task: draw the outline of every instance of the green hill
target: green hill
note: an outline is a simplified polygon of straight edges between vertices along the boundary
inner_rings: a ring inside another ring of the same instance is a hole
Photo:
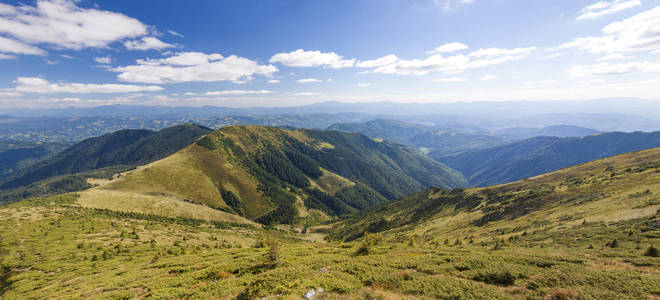
[[[548,137],[538,137],[486,149],[479,149],[457,154],[437,157],[434,158],[463,173],[468,179],[471,186],[484,186],[511,182],[593,160],[633,151],[647,149],[660,146],[660,132],[647,133],[639,132],[629,133],[613,132],[592,135],[583,137],[564,138]]]
[[[263,228],[237,216],[212,214],[223,212],[181,200],[178,211],[195,212],[190,216],[167,217],[160,215],[85,207],[80,205],[82,197],[74,194],[27,200],[0,207],[0,297],[10,299],[53,297],[112,299],[152,298],[157,299],[298,299],[311,290],[317,291],[317,299],[653,299],[660,295],[660,263],[658,250],[660,234],[660,149],[652,149],[596,161],[522,181],[494,187],[450,190],[433,188],[382,205],[333,225],[321,225],[301,231],[285,226],[274,229]],[[214,155],[247,147],[254,149],[265,147],[266,135],[281,142],[281,131],[260,128],[230,128],[225,131],[214,133],[206,145],[229,145],[216,153],[195,145],[141,169],[154,168],[189,151]],[[331,149],[330,144],[318,144],[302,131],[285,132],[321,149]],[[236,135],[235,146],[213,141]],[[342,182],[337,174],[330,182]],[[235,164],[225,162],[226,169]],[[333,238],[324,241],[326,233]]]
[[[436,185],[448,188],[465,186],[466,182],[461,174],[404,146],[376,141],[362,135],[329,131],[303,130],[286,130],[268,127],[250,126],[232,126],[222,128],[207,135],[188,147],[168,157],[126,173],[119,178],[99,187],[82,192],[79,202],[86,206],[113,209],[132,209],[141,212],[157,213],[164,210],[160,206],[170,207],[173,203],[190,202],[222,210],[265,223],[292,223],[325,220],[329,217],[345,215]]]
[[[85,140],[44,161],[35,164],[27,168],[18,171],[0,183],[0,190],[16,188],[30,184],[56,175],[72,174],[114,166],[135,166],[147,163],[167,156],[183,148],[211,130],[200,126],[190,124],[170,127],[156,132],[145,130],[121,130],[116,132]]]
[[[585,222],[610,222],[655,216],[660,205],[660,148],[629,153],[595,161],[507,184],[481,188],[453,189],[431,188],[359,214],[345,221],[333,231],[332,238],[350,240],[361,237],[365,232],[385,232],[389,234],[404,233],[408,234],[429,235],[436,237],[470,236],[475,240],[490,240],[495,235],[506,237],[522,233],[553,228],[565,228]]]
[[[70,145],[69,143],[59,142],[35,142],[8,140],[0,140],[0,180],[8,176],[20,169],[24,168],[37,162],[42,159],[53,155],[63,150]]]

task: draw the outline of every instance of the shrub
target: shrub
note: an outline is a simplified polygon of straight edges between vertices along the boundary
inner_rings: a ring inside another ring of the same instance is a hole
[[[617,248],[618,246],[618,241],[615,239],[613,239],[613,240],[605,244],[607,246],[613,248]]]
[[[375,246],[382,241],[382,236],[378,234],[375,234],[365,233],[362,240],[362,244],[360,246],[354,254],[354,255],[358,256],[363,255],[369,255],[373,253],[374,251],[374,246]]]
[[[660,255],[660,251],[652,245],[645,251],[644,255],[647,256],[653,257],[657,257]]]
[[[492,284],[506,286],[515,285],[515,276],[508,271],[499,271],[497,272],[480,273],[473,277],[474,280],[482,282],[489,284]]]
[[[544,297],[544,300],[574,300],[578,298],[576,293],[572,291],[568,290],[555,290],[549,294]]]
[[[280,256],[279,249],[280,245],[278,241],[274,239],[271,238],[266,241],[266,245],[268,246],[268,250],[265,257],[265,262],[266,264],[271,266],[272,267],[276,267],[280,262]]]

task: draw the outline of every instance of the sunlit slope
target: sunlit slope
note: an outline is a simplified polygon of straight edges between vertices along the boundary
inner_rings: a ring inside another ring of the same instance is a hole
[[[155,203],[178,201],[193,203],[267,223],[291,223],[302,218],[324,218],[357,212],[368,207],[437,185],[449,188],[465,186],[467,181],[459,173],[404,146],[375,141],[359,134],[305,130],[284,130],[275,128],[254,126],[233,126],[220,129],[200,139],[192,145],[166,158],[131,171],[105,185],[81,193],[80,203],[88,206],[109,208],[120,203],[130,206],[132,201]],[[149,213],[157,213],[158,209],[151,209]]]
[[[484,188],[446,190],[439,188],[431,188],[360,214],[342,223],[334,232],[333,237],[339,239],[353,239],[359,237],[365,232],[383,232],[387,234],[427,235],[436,238],[451,238],[469,236],[477,240],[489,240],[495,237],[505,237],[535,230],[552,231],[588,222],[613,222],[654,216],[660,206],[660,147],[648,150],[629,153],[595,161],[512,183]]]

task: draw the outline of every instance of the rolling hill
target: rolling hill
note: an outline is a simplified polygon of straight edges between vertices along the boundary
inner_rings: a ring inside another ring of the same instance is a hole
[[[470,236],[474,241],[492,241],[495,236],[502,238],[538,231],[557,231],[590,222],[603,223],[639,219],[646,223],[648,217],[656,218],[660,207],[660,147],[647,150],[628,153],[594,161],[512,183],[488,187],[450,190],[434,187],[358,214],[342,222],[332,230],[331,237],[342,240],[354,240],[368,232],[375,233],[381,232],[393,237],[403,234],[453,238]]]
[[[187,124],[167,128],[156,132],[147,130],[123,130],[93,138],[87,139],[46,160],[17,171],[11,176],[0,182],[0,190],[10,189],[28,185],[53,176],[80,173],[110,167],[119,167],[128,168],[147,163],[167,156],[189,145],[202,135],[211,132],[210,129],[196,125]]]
[[[303,224],[272,229],[252,223],[247,219],[197,204],[180,201],[176,211],[187,211],[191,215],[173,218],[161,215],[87,207],[82,195],[69,194],[40,199],[35,198],[0,207],[0,297],[9,299],[40,298],[46,295],[80,298],[121,299],[143,298],[246,299],[299,298],[313,290],[318,299],[653,299],[660,295],[660,264],[658,246],[660,238],[660,149],[652,149],[596,161],[518,182],[493,187],[449,190],[435,187],[365,211],[338,223],[305,228]],[[174,157],[193,158],[186,151],[212,156],[227,151],[266,146],[260,142],[270,135],[274,142],[285,136],[294,136],[322,149],[331,149],[328,142],[316,143],[312,132],[254,128],[229,128],[211,135],[203,146],[222,146],[218,152],[196,145],[140,169],[156,168]],[[142,205],[143,201],[129,201],[120,205]],[[335,139],[335,150],[344,147]]]
[[[270,127],[248,126],[232,126],[218,129],[177,153],[124,174],[120,178],[95,188],[80,193],[79,203],[85,206],[122,210],[130,209],[140,212],[156,213],[170,210],[176,215],[173,205],[186,202],[222,210],[265,223],[296,223],[302,220],[325,220],[329,217],[345,215],[436,185],[448,188],[465,186],[467,182],[461,174],[402,145],[376,141],[362,135],[329,131],[305,130],[286,130]]]
[[[465,134],[450,132],[443,130],[433,130],[414,136],[407,141],[425,153],[430,157],[434,159],[448,155],[458,153],[469,150],[488,148],[508,143],[510,141],[502,137],[479,134]]]
[[[467,151],[462,153],[434,158],[463,173],[468,179],[471,186],[484,186],[511,182],[578,164],[623,153],[656,147],[660,146],[660,132],[647,133],[639,132],[629,133],[614,132],[598,134],[584,137],[563,138],[549,137],[537,137],[491,148]]]

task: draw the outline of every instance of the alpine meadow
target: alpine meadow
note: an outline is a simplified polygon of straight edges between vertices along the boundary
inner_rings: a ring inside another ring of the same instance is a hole
[[[590,299],[660,299],[660,0],[607,0],[539,1],[508,0],[212,1],[0,0],[0,299],[503,299],[575,300]]]

